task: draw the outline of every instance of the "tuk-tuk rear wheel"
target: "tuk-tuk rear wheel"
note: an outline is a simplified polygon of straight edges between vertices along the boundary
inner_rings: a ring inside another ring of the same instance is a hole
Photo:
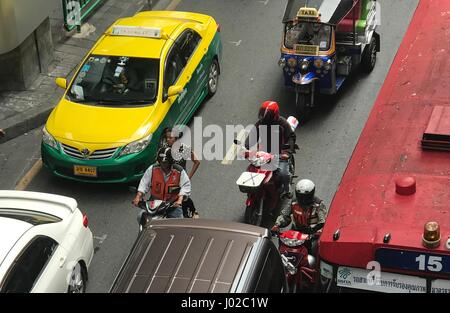
[[[362,57],[361,64],[365,72],[369,73],[372,72],[375,66],[377,58],[377,46],[375,37],[373,36],[369,45],[366,47]]]

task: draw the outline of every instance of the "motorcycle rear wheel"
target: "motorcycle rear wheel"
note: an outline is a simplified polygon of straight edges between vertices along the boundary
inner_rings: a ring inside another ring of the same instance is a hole
[[[251,206],[246,206],[244,219],[245,223],[257,226],[261,226],[262,222],[262,216],[260,217],[258,216],[258,212],[259,206],[264,205],[264,204],[263,200],[262,200],[255,203]]]

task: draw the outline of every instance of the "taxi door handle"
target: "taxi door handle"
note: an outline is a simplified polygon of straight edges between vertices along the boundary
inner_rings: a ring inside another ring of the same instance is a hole
[[[190,80],[191,76],[189,75],[187,75],[186,78],[188,80]]]

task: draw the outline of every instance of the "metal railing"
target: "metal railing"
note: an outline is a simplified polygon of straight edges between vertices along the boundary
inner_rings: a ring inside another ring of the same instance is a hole
[[[75,28],[80,32],[82,22],[87,18],[92,11],[98,7],[103,4],[104,0],[62,0],[63,11],[64,21],[64,26],[69,32]]]

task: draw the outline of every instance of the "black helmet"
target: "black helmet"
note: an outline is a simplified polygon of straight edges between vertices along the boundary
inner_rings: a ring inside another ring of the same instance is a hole
[[[158,149],[157,158],[158,163],[162,165],[163,163],[169,165],[167,166],[171,166],[174,164],[174,160],[172,156],[171,148],[167,147],[163,148]]]
[[[315,185],[311,180],[307,179],[303,179],[298,182],[295,189],[296,196],[297,200],[300,205],[310,205],[314,202],[315,190]]]

